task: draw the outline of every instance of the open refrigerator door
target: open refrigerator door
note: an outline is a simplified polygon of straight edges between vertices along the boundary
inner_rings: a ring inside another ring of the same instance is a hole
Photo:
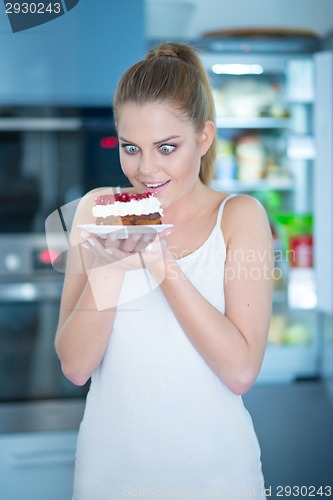
[[[317,290],[318,332],[321,349],[321,365],[320,374],[324,379],[330,395],[333,402],[333,89],[333,46],[331,42],[332,48],[315,55],[316,94],[316,101],[314,117],[317,150],[315,170],[314,197],[316,220],[314,235],[316,243],[315,250],[315,266]]]
[[[251,194],[263,204],[267,212],[273,233],[275,261],[273,310],[266,352],[258,381],[274,381],[279,382],[319,376],[320,340],[318,328],[316,277],[313,258],[315,245],[314,234],[315,217],[314,194],[315,161],[316,155],[314,123],[315,81],[313,53],[274,53],[271,46],[271,53],[206,53],[200,54],[212,85],[217,117],[218,151],[213,188],[221,191]]]

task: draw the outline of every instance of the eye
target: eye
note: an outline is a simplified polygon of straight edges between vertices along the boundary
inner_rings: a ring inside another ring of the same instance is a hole
[[[159,148],[160,152],[164,154],[169,154],[173,152],[174,151],[176,147],[175,145],[167,144],[162,144]]]
[[[137,146],[130,144],[121,144],[122,148],[129,154],[134,154],[138,152],[139,148]]]

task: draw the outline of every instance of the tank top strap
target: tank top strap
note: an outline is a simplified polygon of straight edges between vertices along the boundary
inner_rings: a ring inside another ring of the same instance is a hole
[[[234,194],[230,194],[222,201],[219,208],[216,222],[216,226],[220,227],[221,225],[222,216],[225,205],[228,200],[238,195]]]

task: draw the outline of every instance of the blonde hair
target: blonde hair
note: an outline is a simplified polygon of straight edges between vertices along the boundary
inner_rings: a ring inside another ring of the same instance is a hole
[[[164,43],[150,50],[145,59],[135,64],[126,71],[120,81],[114,97],[114,115],[117,123],[122,105],[130,102],[141,105],[150,102],[170,102],[178,108],[194,125],[196,131],[200,132],[203,128],[206,121],[210,120],[215,124],[215,109],[211,89],[207,75],[199,57],[193,48],[186,44],[170,43]],[[206,154],[202,157],[199,176],[202,182],[208,186],[213,177],[217,140],[215,136],[212,144]]]

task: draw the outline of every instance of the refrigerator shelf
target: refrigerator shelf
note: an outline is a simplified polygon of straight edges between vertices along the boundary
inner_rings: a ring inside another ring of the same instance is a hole
[[[261,179],[253,181],[242,181],[235,179],[217,179],[213,181],[211,185],[213,189],[220,191],[230,191],[236,193],[243,193],[257,191],[277,190],[280,191],[290,191],[294,189],[294,184],[292,179],[284,178],[273,178],[271,179]]]
[[[249,129],[284,129],[289,127],[290,122],[289,118],[260,117],[217,117],[216,124],[218,129],[232,128]]]

